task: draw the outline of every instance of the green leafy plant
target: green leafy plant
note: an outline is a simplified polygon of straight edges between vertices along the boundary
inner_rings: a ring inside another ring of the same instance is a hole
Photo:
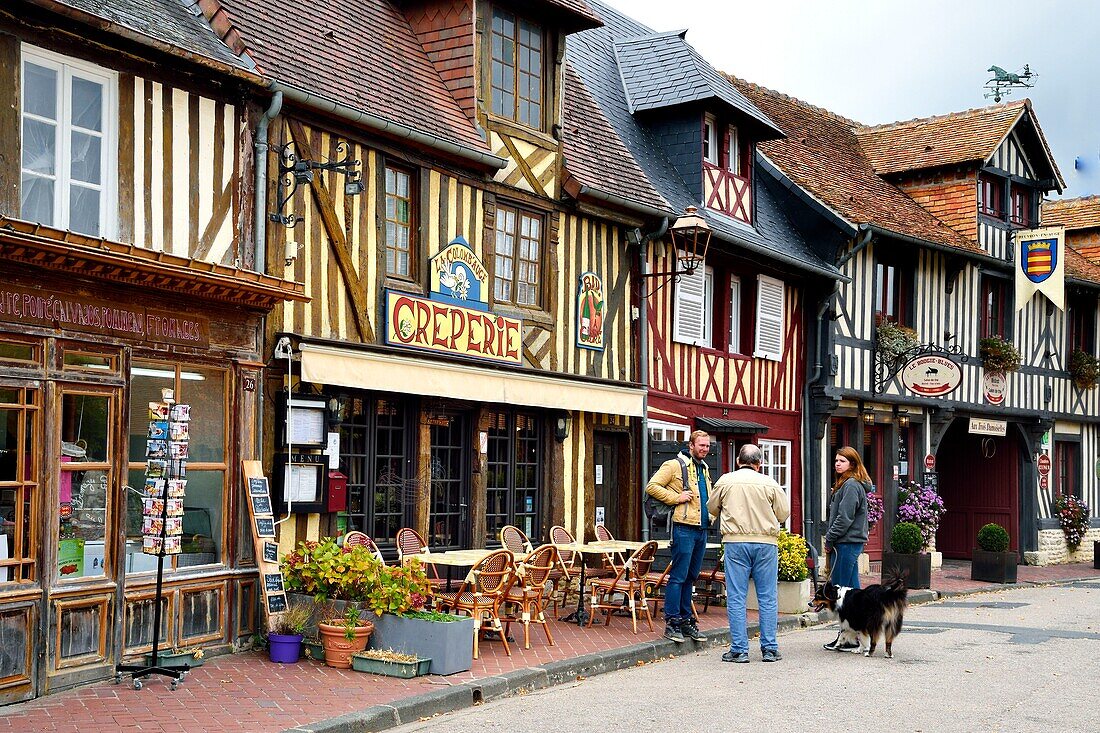
[[[808,570],[806,560],[808,552],[808,547],[803,537],[796,534],[791,534],[781,530],[777,540],[779,561],[778,581],[799,582],[805,580],[808,576]]]
[[[898,522],[894,527],[891,533],[890,544],[893,552],[901,554],[916,554],[922,549],[924,543],[920,528],[916,524],[909,522]]]
[[[977,544],[980,549],[989,552],[1004,552],[1008,549],[1010,542],[1010,538],[1006,529],[1001,525],[994,523],[989,523],[981,527],[977,535]]]
[[[888,319],[882,319],[877,326],[877,349],[887,361],[896,362],[902,358],[909,352],[921,344],[916,331],[908,327],[900,325]]]
[[[979,343],[979,355],[984,367],[988,371],[1013,372],[1019,368],[1021,361],[1021,355],[1012,343],[999,337],[992,336],[981,339]]]
[[[272,633],[280,635],[300,635],[309,622],[314,610],[313,606],[300,603],[289,604],[285,611],[281,612],[272,627]]]
[[[1071,353],[1069,361],[1069,374],[1075,386],[1082,390],[1094,388],[1100,375],[1100,361],[1090,353],[1080,350],[1076,350]]]

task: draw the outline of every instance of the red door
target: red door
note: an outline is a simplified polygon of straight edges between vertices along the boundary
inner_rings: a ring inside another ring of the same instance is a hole
[[[868,426],[864,425],[864,443],[862,455],[866,468],[881,498],[888,485],[887,466],[888,461],[884,452],[886,444],[886,426],[878,425]],[[864,550],[872,561],[878,561],[882,559],[883,541],[883,522],[879,522],[870,530]],[[892,480],[892,469],[889,479]]]
[[[1019,526],[1019,451],[1016,436],[997,437],[968,434],[966,418],[955,421],[942,442],[937,455],[939,490],[945,504],[946,514],[941,518],[936,541],[937,548],[947,558],[970,559],[978,531],[986,523],[994,522],[1006,528],[1010,536],[1010,550],[1018,550]]]

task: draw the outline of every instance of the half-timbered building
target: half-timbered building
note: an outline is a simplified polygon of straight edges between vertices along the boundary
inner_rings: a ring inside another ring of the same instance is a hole
[[[806,206],[845,239],[834,260],[851,282],[840,285],[816,335],[818,371],[811,381],[810,426],[815,432],[807,500],[819,521],[823,516],[835,448],[848,443],[860,449],[877,485],[884,488],[887,521],[878,526],[866,548],[875,559],[894,516],[898,480],[936,483],[947,507],[935,544],[948,557],[969,558],[979,526],[994,521],[1008,528],[1014,548],[1026,562],[1043,563],[1066,557],[1064,540],[1050,514],[1055,492],[1080,493],[1096,503],[1097,390],[1076,386],[1067,370],[1074,348],[1095,354],[1096,305],[1100,271],[1070,247],[1064,257],[1068,307],[1062,312],[1041,296],[1014,303],[1014,232],[1038,226],[1042,195],[1064,186],[1028,100],[956,114],[874,127],[864,126],[786,96],[743,82],[736,82],[746,95],[789,133],[787,138],[761,145],[772,177],[797,183],[791,194],[807,191]],[[978,342],[994,336],[1014,345],[1023,358],[1019,369],[1008,374],[983,368]],[[1049,477],[1039,470],[1050,460],[1055,467]]]
[[[649,191],[660,216],[696,206],[713,232],[705,263],[691,274],[678,274],[677,254],[662,226],[640,232],[639,288],[641,378],[648,388],[645,435],[658,450],[644,452],[651,463],[680,448],[692,430],[701,429],[713,434],[718,472],[734,469],[737,448],[750,441],[764,449],[765,468],[792,496],[794,525],[797,531],[801,518],[803,396],[807,372],[806,327],[839,273],[806,238],[779,203],[777,184],[759,175],[757,144],[783,137],[784,130],[701,57],[685,40],[685,31],[657,33],[601,2],[589,3],[604,25],[569,37],[567,59],[609,126],[589,133],[604,135],[604,147],[618,152],[596,171],[577,171],[574,185],[581,193],[613,187]],[[652,215],[635,199],[634,210]]]
[[[167,388],[190,407],[190,457],[179,554],[165,558],[161,645],[228,649],[254,633],[257,592],[251,540],[240,542],[238,460],[255,457],[263,316],[280,302],[307,300],[301,285],[254,271],[251,232],[251,119],[245,98],[262,88],[260,78],[216,38],[204,21],[176,0],[12,1],[0,8],[0,134],[7,147],[0,159],[0,703],[17,701],[114,674],[114,664],[144,654],[152,644],[157,557],[142,553],[142,506],[150,404]]]

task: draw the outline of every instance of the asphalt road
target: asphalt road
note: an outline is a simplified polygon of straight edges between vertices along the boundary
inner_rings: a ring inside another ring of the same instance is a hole
[[[875,658],[823,650],[821,645],[835,637],[835,625],[817,626],[780,635],[781,662],[762,664],[757,646],[752,648],[750,665],[722,663],[720,649],[669,659],[424,720],[392,731],[446,733],[551,731],[558,733],[702,731],[883,731],[985,733],[990,732],[1095,733],[1100,730],[1100,581],[977,595],[909,608],[892,660],[883,658],[881,644]]]

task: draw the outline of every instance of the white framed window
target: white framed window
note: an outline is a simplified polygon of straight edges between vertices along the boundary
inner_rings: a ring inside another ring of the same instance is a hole
[[[788,441],[766,440],[759,440],[758,444],[762,453],[761,472],[771,477],[784,489],[789,503],[791,499],[791,461],[792,443]],[[790,530],[790,517],[784,523],[785,529]]]
[[[651,441],[673,441],[686,443],[691,431],[689,426],[654,420],[647,420],[647,427],[650,439]]]
[[[759,274],[757,293],[755,350],[752,356],[771,360],[780,361],[782,357],[784,334],[785,290],[784,283],[780,280]]]
[[[117,215],[113,211],[117,162],[117,74],[88,63],[25,45],[22,49],[21,82],[21,218],[89,235],[107,237],[114,236]]]
[[[739,276],[731,275],[729,284],[730,292],[730,316],[728,349],[729,353],[740,354],[742,347],[742,325],[741,321],[742,315],[742,299],[741,282]]]
[[[674,296],[673,341],[697,346],[710,347],[712,343],[714,275],[712,267],[700,267],[691,275],[681,275]]]
[[[741,175],[741,165],[738,130],[735,126],[730,125],[728,128],[727,141],[727,169],[736,175]]]
[[[718,165],[718,156],[717,123],[716,118],[712,115],[707,114],[704,119],[703,152],[703,157],[705,161],[715,165]]]

